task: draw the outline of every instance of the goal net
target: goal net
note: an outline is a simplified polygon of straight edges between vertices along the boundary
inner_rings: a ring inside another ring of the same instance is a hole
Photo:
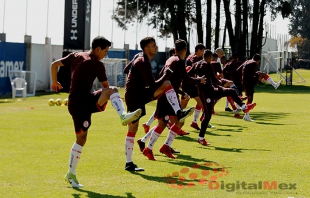
[[[37,73],[32,71],[25,71],[15,70],[11,70],[9,73],[10,82],[16,78],[22,78],[26,80],[27,84],[27,96],[35,96],[36,89]],[[16,95],[17,96],[22,96],[22,93],[17,92]]]
[[[127,59],[108,58],[103,58],[102,61],[104,63],[109,84],[112,86],[121,87],[125,87],[126,76],[123,72],[124,67],[127,65]],[[102,88],[101,83],[96,79],[94,83],[94,89],[96,90]]]

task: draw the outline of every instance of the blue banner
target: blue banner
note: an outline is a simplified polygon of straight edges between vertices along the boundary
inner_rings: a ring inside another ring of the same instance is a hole
[[[26,69],[26,44],[24,43],[18,43],[0,42],[0,96],[6,96],[10,94],[12,89],[11,90],[11,86],[9,76],[9,71],[13,70],[17,70],[21,71]]]

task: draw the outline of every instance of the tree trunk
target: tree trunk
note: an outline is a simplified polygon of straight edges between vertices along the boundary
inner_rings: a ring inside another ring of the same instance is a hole
[[[211,49],[211,32],[212,34],[211,26],[211,22],[212,6],[212,0],[207,0],[207,7],[206,24],[206,47],[207,49]]]
[[[215,34],[215,44],[214,48],[217,49],[219,47],[219,43],[220,27],[220,6],[221,0],[216,0],[216,19]]]
[[[253,18],[251,38],[251,42],[250,57],[253,57],[257,52],[257,45],[258,39],[257,35],[259,20],[259,0],[254,0],[253,9]]]
[[[177,17],[174,6],[174,1],[169,1],[170,3],[169,2],[169,7],[168,7],[171,19],[171,22],[169,26],[171,30],[171,32],[173,36],[174,41],[178,39],[179,37],[178,38],[177,23]]]
[[[201,0],[195,0],[196,6],[196,15],[197,25],[197,29],[198,43],[203,43],[203,36],[202,21],[201,6]]]
[[[230,6],[230,0],[223,0],[224,4],[224,7],[226,19],[226,26],[228,30],[228,33],[231,47],[232,53],[235,53],[236,51],[235,44],[234,33],[233,31],[231,18],[229,6]]]
[[[235,15],[235,45],[236,53],[239,53],[240,52],[239,48],[240,49],[241,30],[241,14],[242,16],[241,9],[241,0],[235,0],[235,6],[236,10]]]
[[[185,0],[178,0],[177,3],[177,24],[179,39],[182,39],[186,41],[187,43],[187,38],[186,23],[185,18],[186,20],[185,11]]]
[[[243,3],[242,8],[243,6],[242,12],[242,16],[243,20],[242,21],[242,32],[240,40],[239,53],[239,60],[243,61],[247,59],[245,58],[248,58],[248,53],[247,55],[248,47],[248,0],[243,0]]]
[[[263,37],[264,23],[265,10],[266,0],[262,0],[261,2],[260,9],[260,20],[259,24],[258,39],[257,47],[256,52],[260,54],[261,54],[262,48]]]

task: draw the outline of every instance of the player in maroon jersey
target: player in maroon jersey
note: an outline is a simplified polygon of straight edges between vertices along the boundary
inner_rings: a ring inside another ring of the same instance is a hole
[[[180,135],[181,128],[183,124],[178,120],[175,111],[171,107],[169,100],[169,98],[162,97],[158,99],[157,107],[155,114],[158,120],[158,123],[151,135],[150,140],[147,147],[143,150],[143,154],[151,160],[155,160],[152,149],[156,141],[167,125],[168,120],[169,121],[174,124],[170,128],[169,133],[166,140],[164,144],[160,149],[160,152],[171,158],[175,158],[171,151],[171,145],[176,135]],[[186,71],[184,59],[185,59],[187,48],[187,43],[183,40],[180,39],[175,41],[175,48],[176,54],[169,58],[166,62],[160,73],[160,76],[163,76],[166,70],[172,70],[172,75],[168,77],[174,90],[179,90],[180,86],[182,82],[196,84],[205,82],[205,77],[200,77],[194,78],[189,76]]]
[[[177,118],[181,123],[188,115],[193,110],[191,109],[185,111],[181,110],[178,102],[177,95],[171,84],[170,80],[167,80],[172,73],[172,71],[168,69],[163,72],[164,73],[159,79],[155,81],[152,71],[150,60],[157,52],[158,48],[155,41],[154,37],[145,37],[140,42],[140,46],[143,52],[137,54],[127,65],[124,69],[124,73],[128,74],[125,86],[125,101],[127,106],[127,110],[130,112],[137,108],[143,109],[140,117],[134,121],[128,126],[128,130],[125,141],[125,145],[126,161],[125,170],[132,171],[142,171],[145,169],[137,167],[138,166],[133,163],[132,156],[134,144],[134,139],[136,134],[138,130],[139,123],[139,119],[146,114],[145,104],[149,103],[150,101],[158,99],[162,97],[166,97],[171,107],[177,116]]]
[[[214,100],[226,96],[231,96],[236,103],[240,106],[245,113],[246,113],[255,107],[255,103],[247,105],[246,106],[238,96],[234,88],[224,88],[218,84],[221,84],[220,80],[216,77],[211,64],[210,65],[212,53],[210,50],[205,50],[204,55],[204,60],[198,62],[195,68],[193,68],[196,75],[201,76],[205,76],[207,80],[205,84],[198,84],[199,91],[199,95],[203,104],[204,112],[204,118],[201,124],[201,127],[198,138],[198,143],[206,146],[210,144],[204,138],[207,128],[208,123],[210,120],[212,115],[212,111],[214,104]]]
[[[247,102],[248,104],[253,102],[254,94],[254,88],[256,84],[268,82],[276,89],[280,86],[281,83],[281,79],[278,83],[274,82],[272,78],[267,74],[258,70],[258,66],[260,62],[261,58],[259,54],[255,54],[251,60],[246,61],[237,69],[237,73],[240,81],[247,97]],[[247,121],[253,121],[250,116],[247,112],[243,118],[243,119]]]
[[[133,110],[132,113],[126,113],[123,103],[116,87],[110,86],[108,82],[104,65],[100,60],[105,57],[112,43],[103,37],[97,37],[93,39],[91,49],[89,52],[74,52],[63,58],[54,61],[51,65],[51,70],[52,82],[51,86],[53,90],[57,92],[58,90],[62,89],[62,85],[57,80],[57,72],[59,67],[65,65],[71,67],[71,81],[68,104],[68,109],[72,117],[76,135],[76,141],[73,145],[70,154],[69,165],[69,169],[64,179],[69,182],[74,187],[79,188],[84,186],[79,183],[76,177],[76,168],[82,152],[82,149],[86,142],[87,138],[88,130],[91,125],[91,117],[92,113],[103,111],[105,110],[108,100],[110,100],[112,105],[120,116],[122,124],[126,125],[139,117],[142,111],[141,109]],[[96,78],[97,78],[104,88],[94,92],[92,92],[93,83]]]

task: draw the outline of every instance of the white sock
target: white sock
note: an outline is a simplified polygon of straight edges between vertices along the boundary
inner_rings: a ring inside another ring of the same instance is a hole
[[[205,138],[203,137],[198,136],[198,140],[203,140]]]
[[[170,87],[169,85],[170,89],[168,89],[165,93],[166,96],[168,101],[173,109],[174,109],[175,113],[180,110],[180,106],[179,103],[178,98],[175,91],[172,86]]]
[[[226,99],[226,107],[224,108],[229,108],[229,103],[227,97]]]
[[[141,141],[145,143],[151,136],[151,135],[154,130],[156,126],[154,126],[154,127],[150,129],[148,133],[147,132],[143,138],[141,138]]]
[[[76,167],[79,161],[81,155],[82,149],[83,147],[81,146],[76,143],[74,143],[71,149],[69,161],[69,171],[75,175],[76,173]]]
[[[147,147],[152,150],[154,145],[159,137],[160,135],[160,134],[154,131],[153,131],[151,135],[151,137]]]
[[[245,110],[246,106],[244,103],[241,108],[243,110]]]
[[[164,143],[164,144],[169,146],[170,148],[172,144],[172,143],[175,138],[177,134],[174,132],[170,130],[166,139]]]
[[[155,117],[155,111],[146,123],[146,125],[150,126],[154,121],[155,119],[154,115]]]
[[[269,77],[267,80],[273,87],[276,87],[276,83],[274,82],[272,78]]]
[[[117,92],[118,93],[114,93],[110,96],[110,100],[112,104],[112,105],[117,112],[120,117],[124,112],[125,110],[124,105],[119,93]]]
[[[126,159],[126,163],[134,161],[132,159],[133,150],[134,146],[134,137],[131,132],[129,136],[128,132],[125,140],[125,149]]]
[[[198,122],[198,120],[201,110],[200,109],[196,109],[195,107],[193,118],[193,122],[196,123]]]

